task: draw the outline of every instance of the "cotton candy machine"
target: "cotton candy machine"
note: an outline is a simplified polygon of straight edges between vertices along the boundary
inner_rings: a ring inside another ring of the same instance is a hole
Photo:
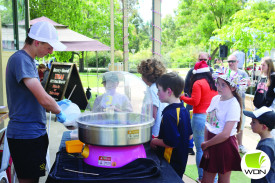
[[[95,166],[109,168],[117,168],[125,165],[138,158],[146,158],[146,154],[142,144],[148,142],[151,138],[151,129],[154,123],[152,112],[152,101],[150,92],[147,86],[141,79],[134,75],[126,72],[119,72],[107,72],[102,77],[103,88],[101,88],[101,93],[92,101],[90,101],[85,113],[77,119],[79,140],[86,144],[82,154],[83,154],[85,163]]]

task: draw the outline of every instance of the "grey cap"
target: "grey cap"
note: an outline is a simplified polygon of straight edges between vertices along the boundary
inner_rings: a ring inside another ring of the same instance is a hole
[[[116,72],[108,72],[104,74],[102,78],[102,83],[105,82],[119,82],[119,80],[118,76]]]

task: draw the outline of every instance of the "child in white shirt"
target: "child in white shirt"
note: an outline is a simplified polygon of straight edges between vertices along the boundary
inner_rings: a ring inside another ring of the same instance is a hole
[[[238,93],[246,89],[246,80],[239,75],[233,71],[229,70],[227,73],[218,75],[216,83],[217,89],[219,95],[215,96],[212,100],[210,105],[206,112],[207,112],[207,116],[205,132],[205,141],[201,145],[202,150],[204,151],[203,156],[200,163],[200,167],[204,169],[202,182],[204,183],[209,182],[213,183],[215,177],[218,172],[218,176],[219,182],[230,182],[230,177],[231,171],[241,171],[241,158],[238,151],[238,146],[237,141],[235,135],[240,129],[242,121],[241,122],[242,107],[241,98]]]

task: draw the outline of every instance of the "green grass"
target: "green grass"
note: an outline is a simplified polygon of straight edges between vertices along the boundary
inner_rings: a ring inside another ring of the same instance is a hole
[[[90,73],[92,72],[88,73],[88,75],[87,77],[87,73],[79,73],[82,84],[84,88],[87,88],[89,86],[91,88],[97,87],[97,84],[99,87],[103,87],[103,85],[101,83],[101,76],[100,78],[101,73],[98,74],[98,78],[97,79],[97,74],[95,73]],[[138,73],[134,73],[134,75],[135,75],[139,77],[140,77],[142,76]]]
[[[187,164],[186,169],[184,174],[194,180],[196,180],[198,177],[198,173],[196,165],[191,164],[193,165],[188,165]]]
[[[232,171],[231,175],[230,180],[231,183],[240,183],[238,182],[246,183],[250,183],[251,181],[252,180],[248,178],[248,177],[243,174],[243,172],[239,171]],[[187,176],[194,180],[196,180],[198,178],[198,174],[196,165],[188,165],[186,166],[185,175]],[[239,154],[242,156],[243,156],[243,154]]]
[[[80,77],[83,87],[86,88],[89,86],[90,88],[97,87],[98,84],[99,87],[103,87],[103,85],[101,83],[101,79],[98,80],[96,75],[92,75],[86,76],[88,75],[81,75],[80,73]]]

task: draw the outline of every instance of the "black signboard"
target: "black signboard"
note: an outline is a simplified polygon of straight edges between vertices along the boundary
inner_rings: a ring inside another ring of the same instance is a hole
[[[46,92],[50,95],[57,101],[59,101],[65,98],[69,99],[74,103],[78,105],[80,109],[84,110],[86,107],[88,103],[82,84],[80,78],[78,71],[75,64],[67,63],[53,63],[51,67],[51,69],[45,87]]]

